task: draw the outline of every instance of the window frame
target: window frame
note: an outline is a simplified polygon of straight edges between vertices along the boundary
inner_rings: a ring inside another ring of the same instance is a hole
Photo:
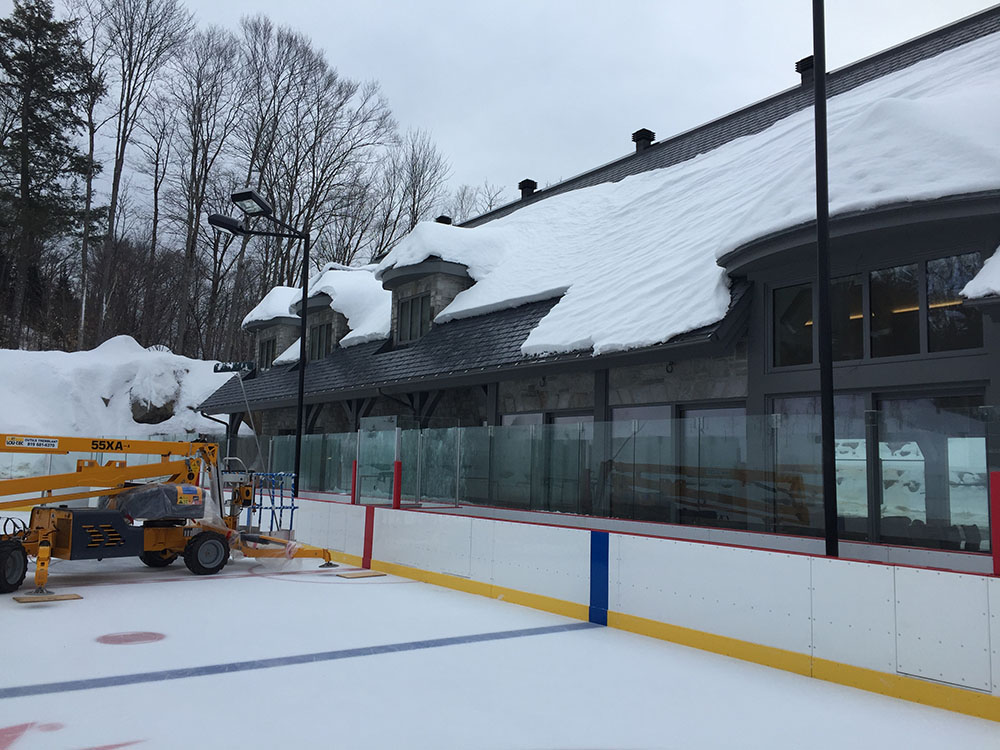
[[[988,254],[980,248],[960,245],[943,250],[940,246],[932,252],[914,253],[912,257],[898,257],[884,258],[880,262],[851,269],[840,268],[831,278],[831,283],[857,275],[862,275],[862,304],[863,310],[862,355],[860,359],[833,360],[834,367],[843,367],[946,358],[983,352],[986,346],[986,333],[984,328],[982,342],[976,347],[935,351],[930,350],[927,264],[931,262],[964,255],[978,254],[980,269]],[[919,352],[875,357],[872,353],[871,331],[872,327],[871,273],[912,264],[917,264],[917,274],[919,317]],[[770,373],[789,373],[814,369],[818,366],[818,337],[817,326],[812,326],[812,361],[804,364],[790,365],[776,365],[775,308],[775,291],[808,284],[812,287],[813,321],[818,317],[818,300],[815,277],[797,277],[765,283],[765,317],[766,355],[765,372]]]
[[[401,344],[410,344],[420,339],[430,330],[433,313],[431,306],[431,292],[424,292],[400,299],[397,304],[397,318],[396,343]],[[414,307],[416,307],[419,318],[416,335],[411,336],[413,325],[413,319]],[[423,300],[426,300],[426,315],[424,311]]]
[[[265,372],[272,368],[274,360],[277,356],[276,345],[276,338],[269,338],[258,340],[258,371]]]

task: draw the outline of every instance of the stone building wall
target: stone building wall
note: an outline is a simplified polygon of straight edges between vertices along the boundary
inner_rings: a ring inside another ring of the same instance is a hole
[[[551,375],[501,382],[499,386],[499,414],[577,410],[588,411],[594,408],[594,374],[590,370],[586,372]]]
[[[748,390],[747,350],[744,342],[735,347],[732,354],[711,358],[698,358],[631,367],[611,369],[609,375],[609,402],[611,406],[640,404],[704,402],[746,398]]]

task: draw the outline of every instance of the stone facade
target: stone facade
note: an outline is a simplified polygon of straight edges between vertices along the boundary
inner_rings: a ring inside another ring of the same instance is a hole
[[[609,378],[609,404],[613,406],[666,403],[707,402],[746,398],[748,390],[747,348],[745,343],[740,343],[731,354],[712,358],[695,358],[640,366],[610,369]]]
[[[575,411],[592,411],[594,406],[594,376],[592,372],[585,371],[580,373],[549,375],[541,377],[501,382],[499,386],[499,414],[512,414],[530,412]]]

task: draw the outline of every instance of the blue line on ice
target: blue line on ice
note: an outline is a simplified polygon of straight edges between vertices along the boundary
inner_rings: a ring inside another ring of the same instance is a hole
[[[255,660],[114,676],[0,688],[0,699],[14,698],[188,678],[313,663],[343,659],[474,643],[503,640],[601,627],[590,622],[576,622],[567,624],[442,638],[296,655]]]

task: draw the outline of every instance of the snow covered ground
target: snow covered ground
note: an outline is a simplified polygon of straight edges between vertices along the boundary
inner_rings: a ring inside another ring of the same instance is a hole
[[[339,748],[792,748],[806,750],[897,746],[913,750],[949,747],[1000,748],[1000,724],[907,703],[505,603],[390,576],[350,580],[338,577],[345,567],[320,571],[312,561],[261,564],[234,559],[218,577],[193,577],[179,563],[162,570],[148,569],[137,560],[53,561],[49,588],[83,595],[83,600],[25,605],[0,596],[0,747],[4,750],[78,750],[82,748],[284,748],[309,745]],[[150,633],[149,640],[122,645],[101,643],[98,638],[120,633]]]
[[[0,414],[0,433],[12,433],[143,438],[156,435],[211,434],[224,432],[224,426],[205,418],[196,411],[197,406],[232,377],[233,373],[213,373],[215,362],[191,359],[164,351],[152,351],[144,348],[129,336],[117,336],[92,350],[80,352],[0,350],[0,393],[4,402]],[[172,416],[156,423],[137,422],[134,415],[146,413],[149,419],[160,419],[149,412],[169,405]]]

